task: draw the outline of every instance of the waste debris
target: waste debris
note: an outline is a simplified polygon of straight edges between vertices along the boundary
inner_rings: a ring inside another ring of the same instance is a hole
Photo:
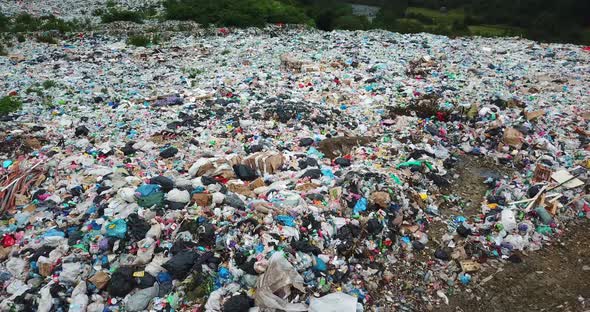
[[[544,44],[516,38],[451,38],[427,34],[405,35],[383,31],[320,31],[297,27],[268,26],[264,29],[231,29],[222,36],[180,32],[151,47],[127,46],[124,36],[97,32],[66,39],[55,45],[30,40],[16,44],[0,60],[0,86],[23,100],[23,109],[0,120],[0,194],[1,216],[0,310],[36,311],[244,311],[256,307],[261,311],[423,311],[448,302],[452,295],[490,280],[481,270],[518,264],[523,251],[529,254],[564,234],[567,223],[590,218],[589,176],[590,56],[580,45]],[[26,91],[50,79],[57,86],[37,92]],[[469,161],[487,165],[463,171]]]

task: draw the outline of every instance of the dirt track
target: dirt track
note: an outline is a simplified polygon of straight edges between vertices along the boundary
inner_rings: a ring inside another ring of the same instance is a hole
[[[569,226],[563,238],[551,245],[522,257],[522,263],[507,263],[503,265],[503,271],[495,274],[493,278],[482,286],[472,287],[470,291],[458,293],[450,298],[450,305],[438,307],[437,311],[530,311],[590,311],[590,220],[583,220]],[[494,269],[490,268],[481,272],[482,279],[494,273]]]

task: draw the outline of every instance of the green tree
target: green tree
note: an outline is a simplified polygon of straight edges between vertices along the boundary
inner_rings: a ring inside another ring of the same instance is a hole
[[[370,23],[365,16],[360,16],[347,15],[338,17],[334,21],[334,29],[357,30],[364,30],[369,29]]]
[[[417,33],[424,32],[424,28],[422,24],[414,20],[399,20],[396,27],[395,31],[402,33]]]

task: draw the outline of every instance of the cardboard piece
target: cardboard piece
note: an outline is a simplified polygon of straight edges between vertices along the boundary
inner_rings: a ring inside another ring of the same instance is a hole
[[[545,111],[543,110],[539,110],[535,111],[525,112],[525,115],[528,121],[533,120],[544,115],[545,113]]]
[[[574,188],[577,187],[584,185],[584,182],[570,174],[567,170],[559,170],[561,171],[554,172],[551,176],[551,178],[559,184],[563,184],[562,186],[568,189]]]
[[[470,260],[461,260],[460,263],[462,270],[467,273],[475,272],[480,270],[481,266],[480,264],[474,261]]]
[[[504,131],[503,142],[508,145],[516,148],[520,148],[522,145],[523,140],[524,142],[524,137],[522,133],[516,129],[512,128],[508,128]]]

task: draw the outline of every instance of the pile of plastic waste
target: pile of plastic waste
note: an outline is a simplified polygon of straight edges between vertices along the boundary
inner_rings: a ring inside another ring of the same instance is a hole
[[[404,35],[387,32],[327,32],[271,27],[264,29],[233,30],[225,36],[175,35],[158,45],[145,48],[125,45],[125,39],[97,33],[78,36],[54,46],[30,41],[15,44],[0,61],[0,85],[5,93],[22,98],[24,108],[0,121],[0,193],[2,245],[0,249],[1,308],[28,311],[239,311],[320,311],[425,310],[448,301],[448,297],[478,282],[480,270],[507,262],[519,262],[523,251],[533,251],[561,235],[568,222],[590,218],[587,190],[589,152],[590,53],[575,45],[541,44],[519,39],[450,38],[426,34]],[[486,163],[487,171],[462,170],[471,161]],[[462,188],[483,190],[473,198],[464,198]],[[475,184],[461,183],[471,177]]]

